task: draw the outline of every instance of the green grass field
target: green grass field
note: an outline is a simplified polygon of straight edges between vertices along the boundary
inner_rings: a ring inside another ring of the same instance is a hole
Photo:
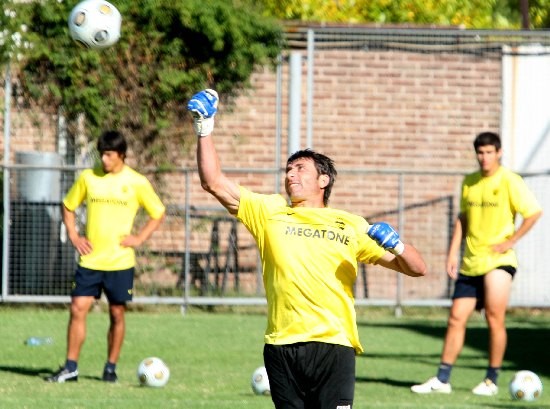
[[[106,333],[108,318],[102,305],[89,314],[87,339],[79,363],[80,378],[78,383],[48,384],[41,379],[64,361],[68,309],[0,305],[0,321],[2,325],[0,344],[0,408],[157,408],[260,409],[273,407],[270,398],[253,394],[250,387],[250,377],[254,369],[262,364],[263,333],[266,319],[261,311],[240,310],[209,312],[194,309],[182,315],[177,307],[150,308],[144,311],[134,307],[127,313],[127,336],[117,371],[120,381],[116,384],[106,384],[100,380],[106,353]],[[484,376],[486,340],[485,324],[479,316],[471,320],[466,345],[452,375],[453,395],[417,396],[408,390],[411,384],[423,381],[435,373],[445,329],[446,311],[425,309],[405,310],[402,318],[394,318],[388,310],[369,308],[359,311],[359,330],[366,353],[357,358],[357,374],[355,408],[550,408],[550,317],[549,313],[516,312],[508,319],[509,347],[500,380],[498,397],[475,397],[469,391]],[[548,388],[537,402],[523,403],[509,399],[507,385],[514,372],[520,369],[535,370]],[[156,389],[139,387],[136,376],[137,364],[146,356],[160,356],[171,368],[171,378],[166,388]],[[32,335],[54,337],[53,345],[31,347],[24,345],[24,340]]]

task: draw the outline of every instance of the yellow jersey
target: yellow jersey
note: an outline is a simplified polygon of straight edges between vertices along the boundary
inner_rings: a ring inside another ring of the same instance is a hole
[[[127,269],[135,266],[135,253],[133,248],[120,246],[122,238],[131,234],[135,217],[140,207],[144,208],[151,218],[158,219],[164,214],[165,208],[147,178],[125,165],[119,173],[106,173],[101,169],[87,169],[82,172],[65,197],[63,203],[69,211],[73,211],[85,200],[87,216],[86,236],[91,243],[93,249],[90,254],[80,256],[79,264],[83,267],[97,270],[110,271]]]
[[[515,233],[515,218],[517,213],[526,218],[540,211],[541,207],[521,176],[501,166],[494,175],[483,177],[479,171],[468,175],[463,179],[460,210],[467,218],[467,231],[465,237],[465,247],[460,272],[465,275],[472,276],[484,275],[497,267],[507,265],[518,267],[515,251],[511,249],[502,254],[493,251],[492,246],[505,241]]]
[[[237,217],[247,228],[256,240],[263,266],[263,279],[268,305],[267,327],[265,335],[265,343],[279,345],[315,341],[353,347],[358,354],[363,351],[358,335],[354,303],[353,286],[357,276],[358,262],[374,263],[386,252],[366,235],[369,225],[364,218],[344,211],[328,208],[314,208],[290,207],[283,196],[256,194],[240,186],[240,202]]]

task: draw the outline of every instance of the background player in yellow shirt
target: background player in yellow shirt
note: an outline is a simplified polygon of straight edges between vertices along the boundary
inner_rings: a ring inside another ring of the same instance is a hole
[[[498,394],[497,379],[504,356],[507,340],[505,316],[513,278],[518,264],[513,245],[530,230],[542,214],[541,207],[521,177],[500,165],[502,153],[500,136],[491,132],[485,132],[478,135],[473,142],[480,170],[466,176],[463,180],[460,212],[455,224],[447,259],[447,273],[453,279],[457,279],[439,368],[436,376],[424,383],[411,388],[414,393],[450,393],[452,389],[449,381],[452,368],[464,344],[467,320],[475,309],[484,309],[489,331],[489,360],[485,379],[471,391],[477,395],[491,396]],[[460,271],[458,274],[458,260],[462,239],[466,243]],[[518,213],[524,219],[516,230],[515,218]]]
[[[86,317],[94,301],[104,292],[109,302],[110,325],[107,336],[108,354],[102,378],[106,382],[117,382],[116,367],[125,334],[125,315],[126,303],[132,299],[135,258],[134,248],[142,244],[159,226],[164,218],[165,208],[147,178],[124,164],[128,145],[123,135],[117,131],[107,131],[100,136],[97,145],[103,168],[89,169],[82,172],[63,200],[63,220],[70,240],[80,255],[78,266],[76,270],[71,297],[70,317],[68,327],[66,364],[45,380],[52,382],[78,381],[77,361],[86,335]],[[85,201],[87,215],[86,234],[82,235],[77,229],[74,211]],[[132,234],[135,216],[142,206],[151,217],[136,235]]]
[[[357,262],[377,264],[413,277],[424,276],[427,266],[413,245],[403,243],[393,228],[384,222],[370,226],[364,218],[344,211],[327,207],[336,174],[333,161],[324,155],[310,150],[297,151],[287,161],[285,185],[289,201],[279,194],[267,195],[254,193],[234,183],[223,174],[211,135],[218,102],[217,92],[210,90],[204,90],[192,96],[187,109],[193,113],[195,130],[198,136],[197,157],[199,174],[203,188],[215,196],[226,209],[243,223],[255,238],[263,264],[263,278],[268,307],[267,326],[265,334],[264,361],[269,378],[272,400],[277,408],[352,409],[355,381],[355,354],[363,351],[358,336],[354,306],[353,287],[357,274]]]

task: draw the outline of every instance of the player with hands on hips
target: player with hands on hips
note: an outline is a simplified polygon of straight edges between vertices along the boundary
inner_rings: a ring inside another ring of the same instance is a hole
[[[322,409],[353,408],[356,355],[363,351],[359,338],[354,305],[354,287],[359,263],[376,264],[412,277],[420,277],[426,275],[426,266],[421,254],[411,245],[402,243],[397,232],[386,223],[376,223],[372,226],[361,216],[327,206],[337,173],[332,160],[323,154],[308,149],[295,152],[287,159],[285,178],[286,197],[280,194],[259,194],[235,183],[223,173],[212,135],[214,116],[217,110],[218,96],[212,89],[194,94],[186,107],[193,115],[195,131],[197,135],[197,162],[201,186],[212,195],[249,230],[256,241],[263,268],[263,280],[267,302],[267,326],[264,336],[264,363],[270,382],[272,401],[277,409],[310,408]]]
[[[44,380],[55,383],[78,382],[78,362],[87,334],[87,317],[93,303],[104,294],[109,304],[109,328],[107,334],[107,357],[101,379],[106,382],[117,382],[116,366],[120,356],[126,329],[125,319],[126,305],[132,300],[136,258],[134,248],[140,245],[158,229],[165,217],[165,207],[148,179],[126,164],[127,143],[123,134],[115,130],[102,132],[97,141],[97,150],[101,162],[97,167],[83,170],[63,199],[62,212],[63,222],[70,240],[78,252],[79,258],[72,285],[69,323],[67,327],[66,363]],[[80,230],[77,221],[77,210],[81,205],[87,207],[85,229]],[[141,208],[147,213],[148,219],[142,226],[134,228],[135,218]]]
[[[475,137],[473,145],[479,169],[465,176],[462,183],[460,202],[460,211],[456,219],[447,254],[446,270],[449,277],[455,280],[451,306],[447,322],[447,328],[436,374],[425,382],[411,386],[412,392],[422,394],[441,393],[448,394],[452,392],[451,374],[464,345],[468,321],[473,312],[483,310],[488,329],[488,359],[485,376],[472,390],[474,395],[493,396],[498,394],[498,380],[507,347],[506,317],[507,307],[518,262],[513,246],[533,227],[542,214],[542,208],[522,177],[500,164],[503,153],[501,137],[495,132],[482,132]],[[521,223],[516,223],[516,216],[521,216]]]

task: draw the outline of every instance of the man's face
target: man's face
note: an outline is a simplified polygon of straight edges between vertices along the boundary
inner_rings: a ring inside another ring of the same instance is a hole
[[[294,205],[304,202],[309,202],[308,206],[318,202],[323,200],[324,188],[328,182],[328,175],[319,175],[316,168],[313,160],[309,158],[299,158],[287,165],[285,183],[285,188],[288,195]]]
[[[105,151],[101,153],[101,158],[103,169],[105,173],[115,173],[121,170],[124,164],[124,160],[123,155],[115,151]]]
[[[500,159],[502,154],[502,150],[497,150],[495,146],[491,145],[477,147],[476,154],[480,169],[483,175],[492,175],[498,168],[500,164]]]

